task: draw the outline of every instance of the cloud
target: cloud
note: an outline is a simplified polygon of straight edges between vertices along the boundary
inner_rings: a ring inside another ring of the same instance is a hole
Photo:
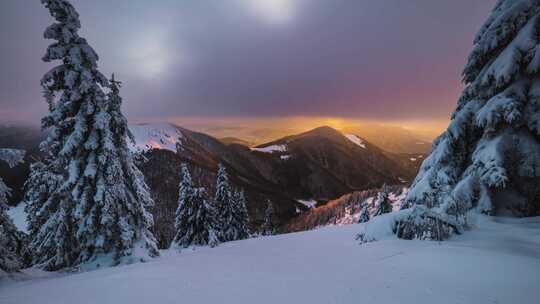
[[[259,18],[264,21],[270,24],[285,24],[291,21],[294,15],[294,7],[293,0],[244,0],[249,9]]]
[[[99,69],[108,76],[114,71],[123,84],[124,109],[130,118],[178,116],[326,116],[401,120],[423,118],[446,118],[452,110],[460,93],[460,73],[472,44],[474,35],[496,0],[471,1],[467,0],[440,1],[424,0],[234,0],[226,1],[204,0],[165,0],[95,1],[72,0],[81,15],[82,33],[100,55]],[[43,39],[43,31],[52,21],[39,1],[1,0],[0,5],[0,40],[5,42],[0,51],[0,107],[37,121],[45,114],[46,108],[39,85],[39,78],[52,66],[39,61],[49,42]]]

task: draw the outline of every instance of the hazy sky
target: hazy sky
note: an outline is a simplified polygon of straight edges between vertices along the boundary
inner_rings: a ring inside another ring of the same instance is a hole
[[[212,117],[325,116],[364,119],[408,121],[448,119],[461,90],[460,75],[475,34],[494,4],[495,0],[153,0],[73,0],[81,16],[82,33],[101,56],[100,69],[107,74],[114,72],[123,82],[124,107],[130,119],[145,120],[183,116]],[[52,21],[38,0],[0,0],[0,120],[38,121],[47,109],[40,92],[39,79],[51,66],[39,61],[49,43],[42,38],[43,29]]]

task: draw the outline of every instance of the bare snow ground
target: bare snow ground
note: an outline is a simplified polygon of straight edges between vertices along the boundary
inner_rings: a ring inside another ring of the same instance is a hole
[[[180,254],[166,250],[161,258],[149,263],[125,266],[65,276],[18,282],[0,283],[0,303],[5,304],[119,303],[273,303],[418,303],[538,303],[540,278],[540,218],[512,219],[478,217],[476,229],[443,243],[391,239],[360,245],[353,238],[360,229],[360,225],[333,226],[313,231],[227,243],[213,249],[207,248],[184,251]]]

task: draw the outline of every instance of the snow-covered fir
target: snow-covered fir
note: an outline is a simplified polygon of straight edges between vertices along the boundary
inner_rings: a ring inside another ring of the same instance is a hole
[[[388,186],[384,184],[381,192],[379,192],[377,201],[376,206],[377,206],[375,211],[374,216],[378,216],[383,214],[392,212],[393,206],[392,207],[392,202],[389,198],[389,191],[390,193]]]
[[[239,239],[239,233],[238,228],[235,224],[235,203],[233,193],[225,167],[221,163],[218,168],[216,183],[216,192],[214,197],[214,201],[217,207],[218,213],[218,217],[220,228],[219,238],[223,242]]]
[[[358,223],[365,223],[369,221],[370,220],[370,216],[368,206],[367,202],[361,210],[359,217]]]
[[[33,210],[41,210],[37,213],[42,220],[30,220],[31,225],[38,225],[37,232],[31,235],[36,259],[46,269],[59,269],[84,264],[90,267],[105,266],[144,260],[158,255],[156,244],[150,229],[153,223],[152,216],[147,210],[153,203],[141,172],[134,164],[127,142],[130,137],[127,122],[120,109],[122,100],[119,94],[119,83],[113,78],[110,83],[99,71],[97,64],[98,56],[91,46],[78,33],[81,26],[78,13],[67,0],[41,0],[56,21],[46,29],[44,37],[55,41],[48,48],[43,60],[47,62],[62,62],[44,75],[41,82],[50,112],[43,120],[43,127],[48,130],[48,137],[40,146],[46,156],[45,165],[39,169],[44,178],[62,176],[61,184],[46,191],[46,197],[36,201],[43,205],[27,207]],[[40,196],[42,187],[29,187],[27,195],[32,198]]]
[[[458,232],[467,226],[467,212],[472,209],[478,212],[500,215],[538,215],[540,211],[540,75],[540,4],[533,0],[500,0],[476,36],[473,49],[463,72],[463,78],[466,85],[448,128],[434,143],[432,153],[424,162],[403,206],[419,208],[408,220],[412,230],[430,227],[442,221],[445,227]]]
[[[213,247],[219,244],[219,225],[217,217],[217,210],[214,204],[206,199],[206,191],[202,188],[195,188],[188,168],[186,164],[182,164],[181,169],[181,179],[179,187],[179,193],[178,208],[176,212],[175,227],[176,233],[171,247],[179,249],[193,246],[209,246]]]
[[[245,239],[250,236],[249,227],[249,216],[247,206],[248,202],[244,190],[235,190],[234,193],[233,200],[234,206],[233,211],[233,223],[236,233],[235,240]]]
[[[23,261],[22,252],[25,248],[23,233],[20,233],[7,213],[8,207],[8,198],[11,193],[11,189],[5,184],[0,176],[0,277],[3,272],[11,272],[19,270],[23,265]],[[23,161],[25,151],[13,149],[0,149],[0,161],[6,162],[10,167],[14,167]]]

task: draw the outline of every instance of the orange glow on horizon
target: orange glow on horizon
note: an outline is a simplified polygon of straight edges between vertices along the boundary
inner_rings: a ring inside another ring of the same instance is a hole
[[[206,133],[218,138],[229,137],[235,137],[250,142],[254,145],[274,140],[284,136],[302,133],[321,126],[328,126],[345,133],[352,133],[361,136],[372,136],[382,128],[394,127],[407,130],[414,134],[420,139],[431,141],[445,130],[448,125],[448,120],[418,120],[400,121],[365,119],[354,119],[339,117],[253,117],[249,118],[243,117],[180,117],[141,120],[138,122],[163,122],[164,120],[189,129]]]

